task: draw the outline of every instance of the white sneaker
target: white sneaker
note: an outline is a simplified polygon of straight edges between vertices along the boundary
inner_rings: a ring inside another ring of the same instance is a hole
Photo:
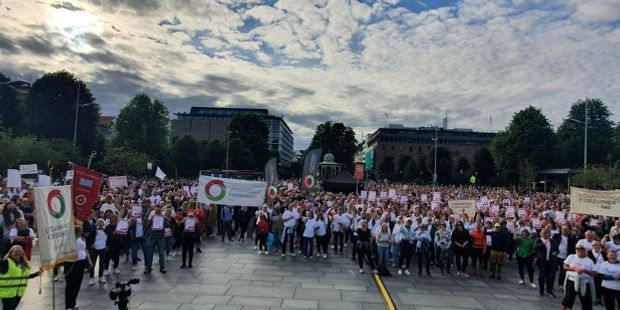
[[[281,257],[285,257],[287,255],[283,253],[282,252]]]
[[[373,269],[372,273],[374,274],[378,274],[378,270],[377,269]]]
[[[258,251],[258,255],[262,255],[262,251]]]
[[[461,272],[459,271],[457,271],[456,275],[459,276],[461,276]]]
[[[402,269],[398,269],[398,274],[401,275],[403,274],[403,270]]]
[[[101,284],[105,284],[108,282],[104,279],[106,278],[100,278],[99,281]]]
[[[269,255],[269,252],[267,251],[265,251],[265,255]]]
[[[89,282],[89,286],[91,286],[95,284],[95,282],[93,278],[91,278]]]
[[[113,272],[115,274],[120,274],[120,270],[118,269],[114,269]]]
[[[323,259],[327,259],[327,254],[323,254]]]
[[[520,285],[524,285],[524,280],[519,280],[518,284]]]
[[[109,274],[108,270],[106,270],[103,272],[103,276],[108,276]]]
[[[78,310],[79,309],[79,305],[76,304],[74,308],[72,309],[74,310]]]
[[[137,266],[133,265],[132,267],[132,271],[136,271],[137,270]]]
[[[345,248],[348,247],[347,243],[345,243],[344,246]]]
[[[363,274],[364,272],[363,268],[362,270],[361,268],[359,271],[360,274]]]
[[[407,275],[410,275],[409,269],[408,271],[407,269],[403,272]]]
[[[537,285],[535,283],[531,282],[530,283],[530,287],[535,289],[536,287],[537,289]]]
[[[255,245],[254,248],[256,251],[258,248],[258,246]]]

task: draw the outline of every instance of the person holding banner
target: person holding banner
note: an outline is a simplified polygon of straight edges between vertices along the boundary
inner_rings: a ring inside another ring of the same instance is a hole
[[[79,308],[76,304],[77,297],[79,293],[84,274],[84,269],[95,267],[90,257],[89,251],[87,251],[87,242],[83,235],[83,230],[82,226],[75,226],[74,231],[75,231],[77,246],[77,260],[74,262],[68,262],[64,264],[64,272],[66,285],[65,290],[65,308],[68,310],[72,309],[74,310]]]
[[[193,263],[193,253],[194,245],[196,237],[195,238],[196,233],[197,219],[194,214],[193,210],[188,210],[186,217],[182,220],[181,225],[183,231],[182,236],[182,264],[180,268],[187,268],[185,267],[193,268],[192,261]],[[186,266],[186,261],[188,263]]]
[[[30,273],[30,262],[26,257],[23,249],[21,245],[13,245],[0,263],[0,298],[2,299],[3,309],[6,310],[12,310],[16,309],[26,291],[28,279],[36,277],[40,275],[42,270]]]

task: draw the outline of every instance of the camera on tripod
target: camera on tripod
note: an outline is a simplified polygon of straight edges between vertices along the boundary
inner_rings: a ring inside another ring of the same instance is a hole
[[[140,280],[135,278],[125,282],[127,283],[116,282],[115,286],[109,293],[109,298],[114,301],[114,304],[117,305],[119,310],[127,310],[129,303],[129,298],[131,295],[131,285],[135,284],[139,284]]]

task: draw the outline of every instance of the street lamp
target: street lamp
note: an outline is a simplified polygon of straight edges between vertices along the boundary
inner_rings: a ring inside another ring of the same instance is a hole
[[[89,156],[89,160],[88,163],[87,168],[91,168],[90,167],[92,159],[97,153],[96,151],[92,151]]]
[[[435,126],[435,138],[431,140],[435,141],[434,163],[433,184],[435,185],[437,181],[437,157],[438,139],[438,126]]]
[[[584,125],[584,157],[583,170],[584,174],[586,173],[587,165],[587,152],[588,142],[587,144],[588,136],[588,116],[587,101],[588,100],[584,101],[584,111],[585,109],[584,117],[584,121],[582,121],[574,119],[567,119],[567,120],[575,122]]]
[[[75,108],[75,118],[74,125],[73,146],[73,157],[75,157],[75,152],[77,136],[78,121],[79,109],[80,107],[84,107],[94,105],[97,103],[89,103],[81,105],[79,104],[80,92],[80,84],[78,84],[77,95],[76,103]]]
[[[230,128],[229,130],[230,123],[230,119],[229,117],[227,124],[227,139],[226,152],[225,171],[225,175],[228,176],[229,157],[229,153],[230,135]]]

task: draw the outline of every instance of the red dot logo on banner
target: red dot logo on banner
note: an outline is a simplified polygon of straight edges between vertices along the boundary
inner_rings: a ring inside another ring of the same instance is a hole
[[[58,219],[63,217],[66,208],[65,204],[65,200],[60,190],[54,189],[48,193],[47,199],[47,203],[48,211],[52,217]],[[53,202],[57,201],[57,203]]]
[[[310,175],[307,175],[304,179],[304,184],[305,188],[313,188],[315,184],[316,181],[314,176]]]
[[[225,197],[226,191],[226,189],[223,181],[221,180],[210,180],[205,186],[205,194],[208,199],[212,201],[217,201],[221,200]],[[220,191],[220,192],[217,196],[211,195],[211,188],[214,187],[219,187]]]
[[[87,198],[85,195],[81,194],[75,197],[74,201],[76,204],[77,205],[82,206],[86,204]]]
[[[273,200],[274,199],[276,198],[278,194],[278,190],[277,187],[273,186],[269,186],[269,188],[267,194],[268,198]]]

